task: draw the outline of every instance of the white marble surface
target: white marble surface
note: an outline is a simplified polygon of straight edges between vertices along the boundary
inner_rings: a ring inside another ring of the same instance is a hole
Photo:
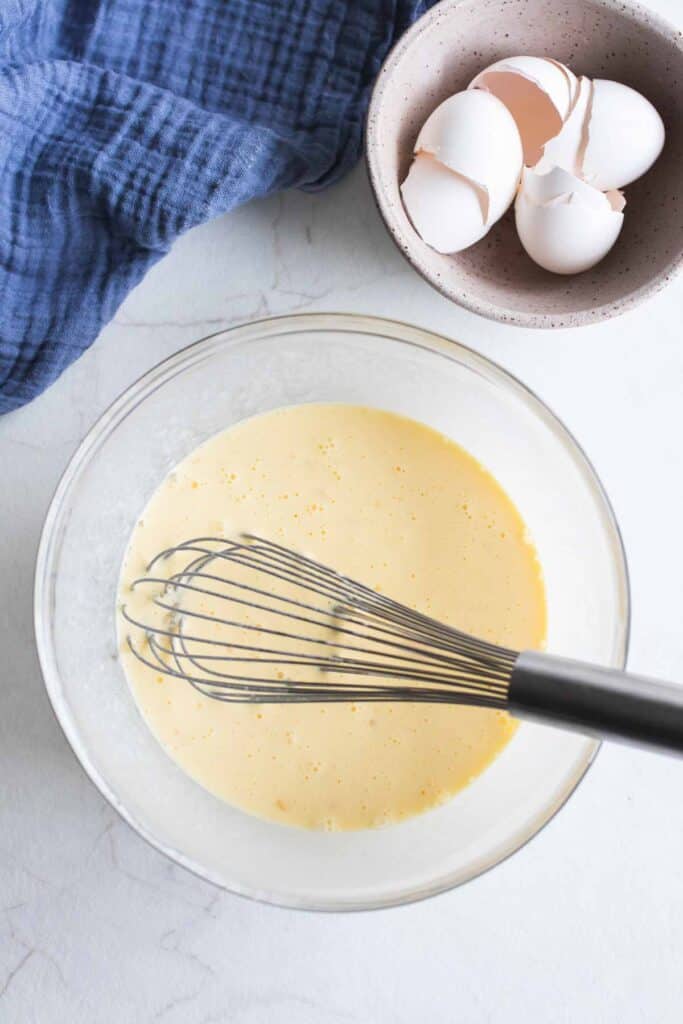
[[[216,329],[247,318],[295,310],[361,311],[414,321],[471,344],[518,374],[556,410],[587,448],[614,502],[625,536],[633,583],[632,668],[672,677],[683,675],[683,563],[682,508],[683,354],[680,331],[683,278],[650,303],[619,320],[574,332],[523,332],[486,322],[448,304],[413,274],[390,244],[376,214],[361,167],[344,184],[320,196],[291,195],[260,202],[191,233],[151,273],[88,353],[44,397],[0,422],[0,645],[3,681],[0,696],[0,1018],[6,1024],[133,1024],[156,1020],[171,1024],[331,1024],[335,1022],[607,1022],[661,1024],[680,1020],[683,997],[683,764],[619,747],[604,748],[588,778],[561,814],[528,847],[491,873],[458,891],[403,909],[348,916],[303,914],[260,906],[216,890],[163,859],[116,817],[79,768],[48,707],[34,648],[31,612],[32,570],[41,523],[58,477],[81,437],[105,407],[134,378],[180,347]],[[657,0],[657,9],[676,17],[680,0]]]

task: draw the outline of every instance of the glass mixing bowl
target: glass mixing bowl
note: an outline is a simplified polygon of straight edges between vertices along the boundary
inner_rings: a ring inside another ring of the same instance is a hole
[[[524,722],[498,759],[471,785],[443,806],[400,824],[354,833],[311,832],[258,820],[218,800],[185,775],[163,751],[139,715],[117,658],[115,607],[119,568],[133,525],[158,483],[181,458],[211,435],[247,417],[287,404],[327,401],[367,404],[415,417],[459,442],[492,471],[518,506],[537,546],[546,579],[549,617],[548,650],[613,666],[625,665],[629,614],[627,570],[617,525],[601,484],[576,442],[543,403],[506,372],[467,348],[412,326],[358,316],[313,314],[262,320],[213,335],[171,357],[131,386],[96,423],[67,467],[48,513],[38,554],[35,591],[35,621],[38,650],[50,700],[72,748],[100,792],[143,837],[174,860],[227,890],[290,907],[341,910],[390,906],[428,896],[473,878],[518,849],[557,811],[585,773],[599,746],[593,739]]]

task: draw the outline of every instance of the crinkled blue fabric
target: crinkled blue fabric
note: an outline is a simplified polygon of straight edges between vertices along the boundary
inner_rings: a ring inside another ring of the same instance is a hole
[[[182,232],[250,199],[289,187],[317,189],[332,183],[353,165],[361,150],[363,120],[372,82],[391,44],[431,0],[0,0],[0,413],[16,408],[36,396],[86,349],[128,293]]]

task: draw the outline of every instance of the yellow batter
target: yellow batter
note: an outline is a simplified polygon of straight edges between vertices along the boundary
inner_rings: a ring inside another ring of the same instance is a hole
[[[472,634],[518,649],[541,647],[545,633],[545,598],[539,564],[519,513],[493,477],[471,456],[447,438],[417,422],[375,409],[339,404],[312,404],[281,409],[241,423],[209,440],[180,463],[158,488],[133,532],[122,572],[120,598],[134,614],[149,615],[148,596],[129,587],[159,550],[195,536],[231,536],[244,529],[302,551],[400,601]],[[481,773],[512,737],[516,723],[503,712],[425,704],[223,705],[202,696],[187,684],[152,671],[134,659],[124,644],[131,627],[120,621],[121,658],[137,702],[154,735],[180,766],[210,791],[250,813],[292,825],[332,829],[356,829],[398,821],[441,803]]]

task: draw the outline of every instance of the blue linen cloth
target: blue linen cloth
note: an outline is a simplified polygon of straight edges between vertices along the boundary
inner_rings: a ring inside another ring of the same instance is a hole
[[[352,166],[361,151],[363,119],[372,83],[392,42],[432,0],[0,0],[0,413],[18,407],[42,391],[88,347],[134,285],[185,230],[257,196],[290,187],[317,189],[330,185]]]

